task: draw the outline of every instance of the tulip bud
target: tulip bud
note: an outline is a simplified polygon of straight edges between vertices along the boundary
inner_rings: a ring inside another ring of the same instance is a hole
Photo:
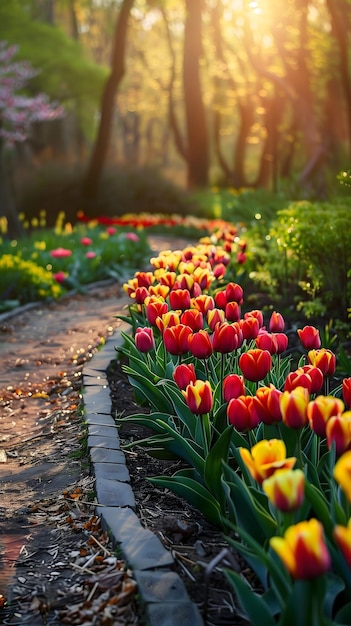
[[[336,368],[336,356],[332,351],[327,349],[322,348],[318,350],[310,350],[308,353],[308,360],[310,364],[320,369],[324,375],[328,377],[334,375]]]
[[[252,316],[257,318],[259,322],[259,326],[260,328],[263,327],[263,315],[262,311],[255,309],[244,314],[244,319],[246,319],[248,317]]]
[[[143,353],[149,352],[151,350],[155,347],[153,331],[151,327],[147,327],[143,328],[139,327],[136,330],[134,338],[135,340],[135,344],[138,350]]]
[[[238,327],[234,324],[230,324],[226,322],[221,323],[223,324],[218,324],[215,328],[213,334],[213,349],[223,354],[232,352],[234,350],[238,347],[239,343]]]
[[[168,352],[173,355],[180,355],[184,354],[189,351],[188,338],[192,331],[190,327],[180,324],[177,326],[167,327],[164,331],[163,335],[163,339],[165,347]]]
[[[288,336],[284,333],[274,333],[274,336],[278,345],[277,354],[281,354],[286,351],[286,350],[288,346]]]
[[[273,311],[270,318],[269,324],[269,328],[270,332],[276,333],[280,333],[284,330],[285,324],[283,316],[279,313],[275,311]]]
[[[200,359],[205,359],[211,356],[213,352],[213,348],[209,333],[205,330],[202,329],[197,332],[189,335],[188,340],[189,349],[193,356]]]
[[[245,395],[245,389],[244,380],[243,376],[236,374],[229,374],[224,378],[223,383],[223,396],[225,402],[229,402],[232,398],[237,398],[242,395]]]
[[[194,366],[191,362],[190,364],[181,364],[176,367],[173,373],[173,378],[177,385],[181,390],[185,390],[188,385],[195,382],[197,378]]]
[[[177,289],[171,291],[169,295],[169,299],[172,310],[177,310],[179,309],[183,311],[190,308],[190,294],[188,290],[184,289]]]
[[[259,422],[259,418],[253,401],[253,397],[243,395],[236,398],[232,398],[229,402],[227,408],[227,415],[230,423],[238,432],[244,432],[255,428]]]
[[[342,389],[343,399],[347,408],[351,408],[351,377],[349,378],[344,378],[342,384]]]
[[[351,411],[348,411],[339,415],[333,416],[327,421],[326,428],[326,432],[328,449],[331,449],[333,444],[335,447],[336,455],[338,457],[350,447],[351,441]]]
[[[261,350],[267,350],[272,355],[277,353],[278,349],[278,344],[274,334],[273,334],[260,330],[255,340],[256,347]]]
[[[268,425],[282,420],[280,405],[280,398],[283,392],[277,389],[271,384],[268,386],[258,387],[254,400],[260,420],[264,423]]]
[[[311,518],[310,520],[301,522],[288,528],[285,533],[284,537],[274,537],[270,539],[270,544],[272,548],[278,555],[292,576],[296,579],[306,580],[314,578],[327,572],[331,565],[331,558],[325,542],[323,526],[317,519]]]
[[[155,326],[157,317],[162,317],[163,314],[168,312],[168,307],[167,303],[161,300],[151,301],[147,302],[148,298],[145,302],[147,319],[150,325],[151,326]]]
[[[198,331],[203,328],[204,322],[204,317],[200,310],[194,309],[188,309],[182,313],[181,318],[181,323],[190,327],[194,332]]]
[[[264,491],[273,505],[283,512],[290,512],[295,510],[301,506],[304,498],[304,487],[305,477],[303,471],[298,469],[294,470],[290,469],[282,469],[277,471],[270,477],[262,482],[262,487]]]
[[[188,405],[190,409],[193,413],[197,415],[201,415],[207,413],[212,409],[213,403],[213,399],[211,386],[208,381],[196,380],[195,383],[190,383],[187,387],[183,394]]]
[[[167,311],[169,312],[165,313],[159,317],[156,318],[155,322],[157,327],[163,335],[165,328],[175,326],[180,324],[180,319],[179,314],[173,311]]]
[[[233,301],[229,301],[231,302],[228,302],[225,308],[225,315],[226,319],[230,322],[234,322],[239,320],[241,315],[241,312],[240,307],[237,302]]]
[[[290,392],[288,391],[284,391],[280,399],[280,405],[283,423],[290,428],[298,429],[303,427],[308,422],[307,411],[307,407],[309,400],[309,391],[304,387],[297,387]]]
[[[200,296],[192,298],[191,301],[191,307],[194,308],[198,309],[200,311],[205,315],[206,315],[208,311],[214,308],[215,308],[215,304],[214,300],[212,296],[204,295],[200,295]]]
[[[260,327],[259,324],[259,320],[253,316],[249,316],[240,320],[240,326],[243,334],[243,338],[247,340],[251,340],[255,339],[258,335]]]
[[[225,293],[226,298],[227,302],[231,302],[234,301],[238,303],[239,305],[242,304],[243,300],[243,290],[241,286],[239,284],[231,282],[226,286]]]
[[[319,349],[321,345],[321,342],[318,329],[313,326],[306,326],[302,329],[298,329],[297,332],[303,347],[307,350],[314,349]]]
[[[239,366],[245,378],[250,381],[257,382],[264,379],[270,370],[272,365],[271,354],[267,350],[253,349],[243,353],[239,358]]]
[[[220,291],[215,294],[215,303],[216,307],[220,309],[225,310],[227,304],[227,300],[226,296],[225,291]]]
[[[221,309],[215,308],[213,309],[208,311],[207,314],[207,322],[209,327],[213,332],[217,323],[221,323],[225,321],[225,315],[223,310]]]
[[[326,437],[326,425],[330,418],[339,414],[344,410],[344,405],[341,399],[335,398],[331,396],[319,396],[314,400],[310,401],[307,407],[307,414],[310,426],[315,433],[321,437]]]

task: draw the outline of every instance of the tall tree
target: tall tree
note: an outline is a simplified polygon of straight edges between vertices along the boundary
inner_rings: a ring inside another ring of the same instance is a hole
[[[97,136],[93,149],[90,161],[83,186],[83,194],[87,198],[96,196],[108,148],[111,128],[115,106],[115,98],[116,92],[123,77],[125,72],[125,57],[126,41],[129,19],[134,0],[123,0],[121,6],[116,24],[114,36],[111,64],[111,71],[103,92],[101,105],[100,120]]]
[[[200,59],[202,55],[201,26],[203,6],[203,0],[185,0],[186,12],[184,36],[183,77],[187,140],[187,183],[190,188],[208,185],[208,169],[209,165],[207,125],[200,79]]]

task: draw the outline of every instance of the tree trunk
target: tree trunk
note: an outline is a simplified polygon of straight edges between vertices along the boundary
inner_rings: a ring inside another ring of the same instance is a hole
[[[111,72],[104,89],[102,99],[100,121],[98,132],[87,173],[83,185],[83,194],[86,199],[96,196],[106,155],[108,148],[115,104],[115,94],[125,72],[125,56],[126,38],[128,26],[128,21],[133,4],[133,0],[123,0],[117,21],[115,30],[111,66]]]
[[[25,234],[23,227],[18,217],[14,195],[11,183],[11,165],[7,156],[3,141],[0,140],[0,216],[5,217],[7,221],[7,230],[6,237],[10,239],[15,239],[19,238]]]
[[[189,188],[202,187],[208,185],[208,147],[207,126],[201,88],[199,63],[201,55],[201,20],[203,4],[203,0],[186,0],[186,13],[184,39],[183,78],[186,123],[187,141],[187,182]]]

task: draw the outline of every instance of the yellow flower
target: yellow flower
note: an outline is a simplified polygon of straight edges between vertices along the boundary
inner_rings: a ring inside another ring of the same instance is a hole
[[[349,501],[351,502],[351,451],[348,451],[343,454],[339,458],[334,467],[334,477],[336,481],[341,487],[345,493]]]
[[[290,469],[295,465],[296,459],[295,457],[286,458],[286,447],[283,440],[275,439],[269,440],[261,440],[251,448],[251,452],[245,448],[239,448],[240,455],[252,476],[257,482],[261,483],[279,469],[285,468]]]

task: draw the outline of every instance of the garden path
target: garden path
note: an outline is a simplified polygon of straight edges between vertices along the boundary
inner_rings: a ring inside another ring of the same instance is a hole
[[[35,551],[37,542],[41,543],[47,531],[48,515],[35,520],[38,532],[33,531],[33,514],[40,503],[59,501],[64,491],[70,492],[79,484],[83,490],[89,488],[88,471],[84,472],[79,457],[81,430],[81,422],[78,410],[80,399],[81,376],[84,363],[102,346],[103,340],[114,332],[120,323],[116,315],[123,313],[129,300],[118,284],[108,281],[91,287],[85,294],[71,294],[54,303],[23,307],[9,315],[0,315],[0,598],[10,595],[16,564],[20,551]],[[153,253],[166,249],[181,249],[190,243],[180,239],[153,236],[148,239]]]

